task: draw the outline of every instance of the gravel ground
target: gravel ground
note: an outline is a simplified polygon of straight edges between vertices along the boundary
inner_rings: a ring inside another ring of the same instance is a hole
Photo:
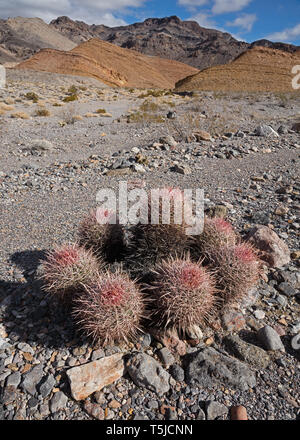
[[[265,369],[246,364],[256,376],[256,385],[246,390],[236,389],[225,384],[211,390],[196,383],[186,383],[180,376],[185,366],[184,357],[175,356],[176,368],[171,368],[170,390],[161,397],[145,387],[137,387],[128,374],[80,403],[73,400],[66,373],[68,369],[118,352],[131,353],[140,351],[157,360],[163,343],[145,334],[138,343],[127,346],[98,349],[76,331],[68,313],[44,296],[36,277],[43,254],[56,244],[75,239],[77,227],[84,214],[96,205],[96,192],[103,187],[118,188],[119,181],[142,182],[147,188],[174,185],[184,188],[204,188],[206,209],[221,205],[227,210],[228,218],[242,234],[255,224],[272,225],[275,231],[288,245],[291,252],[299,252],[299,228],[300,192],[299,169],[300,142],[299,133],[291,129],[299,116],[300,102],[283,96],[265,95],[217,96],[211,93],[188,96],[171,95],[149,100],[160,106],[154,110],[160,117],[175,109],[178,115],[174,121],[166,119],[164,123],[148,122],[148,113],[137,123],[129,123],[131,111],[136,112],[146,99],[139,97],[143,91],[112,90],[84,79],[15,73],[11,70],[8,77],[8,87],[0,92],[0,101],[15,107],[1,116],[0,149],[0,241],[0,419],[105,419],[109,420],[148,419],[191,420],[205,418],[229,418],[228,411],[232,405],[245,405],[250,419],[291,420],[299,419],[300,389],[300,351],[292,349],[291,340],[300,331],[299,256],[280,270],[271,269],[258,286],[256,302],[242,308],[239,317],[246,323],[240,328],[203,329],[203,338],[194,346],[187,345],[188,354],[209,346],[229,355],[223,336],[239,333],[240,339],[263,349],[256,331],[268,324],[280,333],[285,349],[268,352],[271,361]],[[32,116],[39,104],[30,103],[23,95],[28,91],[37,93],[51,112],[49,117]],[[78,101],[59,107],[53,106],[53,102],[60,103],[72,84],[85,89],[80,91]],[[262,137],[254,134],[256,127],[266,123],[280,132],[279,136]],[[198,141],[191,134],[201,129],[208,131],[213,136],[211,141]],[[111,116],[83,116],[103,107]],[[31,119],[10,118],[11,113],[27,111]],[[211,416],[208,409],[210,401],[222,403]],[[72,123],[64,123],[70,115],[81,115],[83,119]],[[284,280],[293,292],[279,286]],[[166,137],[171,135],[175,138],[176,142]]]

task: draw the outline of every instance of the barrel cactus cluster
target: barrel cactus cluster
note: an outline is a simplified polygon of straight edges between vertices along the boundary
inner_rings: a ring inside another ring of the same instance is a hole
[[[208,326],[225,306],[240,302],[257,283],[260,275],[260,261],[255,249],[244,241],[229,223],[221,218],[205,217],[203,230],[201,234],[192,237],[186,234],[186,224],[177,224],[172,207],[170,217],[170,224],[155,224],[119,225],[116,214],[103,210],[93,211],[80,223],[75,244],[66,244],[48,253],[43,265],[42,277],[45,290],[58,300],[68,306],[78,328],[95,342],[103,345],[134,340],[139,333],[150,328],[166,329],[175,328],[181,332],[186,332],[192,326],[197,325],[201,327]],[[176,189],[175,196],[180,194],[180,190]],[[149,219],[151,212],[151,205],[149,205]]]

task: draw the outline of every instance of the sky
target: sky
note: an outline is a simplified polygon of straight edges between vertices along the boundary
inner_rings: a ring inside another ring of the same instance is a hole
[[[104,24],[108,26],[116,26],[129,24],[145,20],[146,18],[161,17],[176,15],[183,20],[196,20],[201,26],[228,32],[232,34],[235,38],[249,42],[264,38],[274,41],[279,41],[300,45],[300,0],[0,0],[0,17],[5,18],[18,16],[29,17],[39,17],[47,22],[62,15],[66,15],[75,20],[81,20],[91,24]]]

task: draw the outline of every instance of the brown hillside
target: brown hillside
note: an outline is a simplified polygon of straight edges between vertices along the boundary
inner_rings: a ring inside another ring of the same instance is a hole
[[[256,47],[247,51],[238,57],[231,63],[206,69],[194,75],[179,81],[176,85],[176,91],[208,90],[219,91],[230,91],[265,92],[293,92],[292,83],[293,76],[291,70],[294,65],[300,65],[300,51],[293,53],[284,52],[279,50],[260,47]]]
[[[167,89],[174,88],[176,82],[187,76],[198,72],[198,70],[190,66],[175,61],[163,60],[157,57],[150,57],[129,49],[124,49],[95,38],[81,44],[70,51],[61,51],[48,49],[42,50],[28,60],[21,63],[16,67],[19,69],[27,69],[57,73],[92,77],[97,79],[106,84],[111,86],[126,87],[149,88],[163,88]]]

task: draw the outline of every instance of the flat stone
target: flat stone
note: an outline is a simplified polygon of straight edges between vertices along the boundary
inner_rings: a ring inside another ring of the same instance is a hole
[[[281,239],[279,237],[273,230],[266,226],[261,225],[257,225],[248,232],[246,239],[257,248],[263,252],[261,258],[270,266],[274,268],[279,268],[289,263],[290,261],[290,252],[288,247],[285,242]]]
[[[50,402],[50,409],[51,413],[55,413],[60,410],[65,409],[68,399],[66,395],[61,391],[57,391],[59,392],[55,393]]]
[[[30,353],[28,354],[34,355],[34,351],[30,345],[26,343],[19,343],[17,346],[18,349],[25,353]]]
[[[103,349],[98,349],[92,352],[91,360],[94,361],[101,359],[104,357],[105,357],[105,353]]]
[[[156,393],[161,396],[169,391],[170,387],[169,381],[170,377],[169,373],[161,367],[161,365],[154,359],[152,357],[142,353],[136,353],[131,355],[126,362],[126,369],[136,386],[149,389],[151,391]]]
[[[76,400],[83,400],[94,392],[99,391],[106,386],[112,384],[123,376],[124,372],[124,367],[123,354],[117,354],[103,358],[93,362],[69,369],[66,373],[70,383],[72,397]]]
[[[225,405],[215,401],[207,401],[205,407],[207,418],[207,420],[213,420],[218,419],[224,416],[227,416],[228,412],[228,408]]]
[[[43,369],[42,365],[37,365],[24,375],[24,378],[22,384],[22,388],[27,392],[33,396],[34,396],[37,391],[37,386],[41,380],[43,376]]]
[[[285,351],[284,345],[283,344],[278,333],[271,327],[267,325],[262,328],[257,332],[257,336],[261,342],[264,346],[266,350],[275,351],[279,350],[281,351]]]
[[[14,372],[14,373],[9,376],[8,376],[6,384],[6,386],[15,386],[13,387],[17,388],[21,381],[21,374],[18,372]]]
[[[52,390],[56,384],[56,380],[53,375],[48,375],[42,382],[40,386],[39,387],[39,392],[42,396],[44,398],[48,396],[49,396],[52,391]]]
[[[186,380],[188,384],[195,382],[199,383],[202,387],[210,389],[226,385],[231,388],[239,389],[245,391],[256,386],[256,379],[255,374],[251,371],[247,365],[232,357],[224,355],[210,347],[185,356],[186,374]]]
[[[246,327],[246,322],[244,317],[242,313],[236,310],[232,309],[228,309],[226,310],[225,310],[222,316],[222,324],[225,330],[230,331],[238,331]]]
[[[296,295],[297,293],[297,292],[290,284],[286,282],[283,282],[279,284],[277,288],[282,294],[288,297],[292,297]]]
[[[236,335],[229,335],[231,336],[226,336],[223,340],[224,345],[230,354],[236,357],[242,361],[246,362],[258,369],[263,369],[267,367],[270,361],[268,354],[263,349],[252,344],[250,344],[244,341]]]

